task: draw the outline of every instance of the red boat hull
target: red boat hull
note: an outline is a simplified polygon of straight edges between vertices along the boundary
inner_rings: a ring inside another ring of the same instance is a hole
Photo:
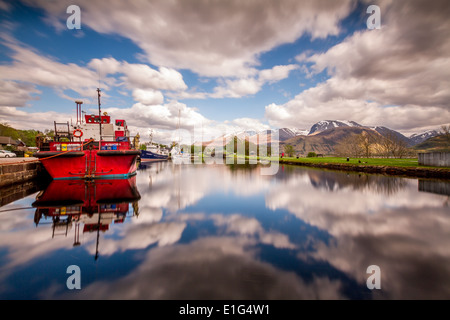
[[[69,152],[50,151],[37,153],[36,155],[52,178],[57,180],[62,179],[110,179],[127,178],[136,174],[137,167],[136,162],[139,151],[133,150],[97,150],[85,150],[81,151],[77,150]]]

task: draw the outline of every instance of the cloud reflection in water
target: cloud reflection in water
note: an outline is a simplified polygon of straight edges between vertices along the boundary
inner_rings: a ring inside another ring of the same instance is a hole
[[[261,176],[258,166],[229,167],[224,165],[188,166],[176,166],[169,163],[156,163],[138,173],[137,185],[140,195],[138,214],[121,225],[114,226],[102,236],[99,247],[101,259],[119,258],[129,252],[136,261],[127,272],[111,277],[93,279],[84,284],[83,291],[75,297],[99,299],[313,299],[384,298],[393,299],[416,298],[450,298],[450,217],[445,196],[418,191],[418,180],[328,171],[285,166],[274,176]],[[29,216],[0,215],[2,220],[0,238],[3,247],[8,248],[7,259],[3,259],[0,275],[0,282],[12,275],[12,267],[32,264],[41,256],[59,252],[66,255],[71,255],[71,238],[50,239],[48,229],[39,228],[31,232],[24,227]],[[382,290],[373,293],[365,287],[367,267],[373,264],[379,265],[382,273]],[[66,290],[64,283],[53,283],[41,289],[40,298],[74,298],[74,294]],[[96,249],[95,238],[87,234],[81,247],[93,256]]]

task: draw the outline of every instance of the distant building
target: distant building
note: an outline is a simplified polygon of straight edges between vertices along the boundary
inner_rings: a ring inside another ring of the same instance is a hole
[[[17,145],[16,145],[18,149],[19,150],[23,150],[27,149],[27,146],[26,145],[22,140],[18,139],[17,141],[16,139]]]
[[[17,141],[11,138],[12,137],[0,136],[0,149],[3,149],[7,146],[17,146]]]
[[[5,147],[9,146],[13,146],[17,148],[18,150],[22,150],[26,148],[26,146],[24,142],[19,139],[18,140],[12,139],[14,138],[4,136],[0,136],[0,149],[5,149]]]
[[[430,152],[428,153],[419,153],[418,156],[418,161],[419,165],[429,166],[446,167],[450,167],[450,152]]]

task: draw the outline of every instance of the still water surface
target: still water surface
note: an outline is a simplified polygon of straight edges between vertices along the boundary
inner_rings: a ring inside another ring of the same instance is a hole
[[[284,299],[369,299],[450,298],[450,222],[449,195],[426,192],[427,188],[435,192],[434,181],[327,171],[282,165],[276,175],[268,176],[260,174],[261,167],[254,165],[176,165],[167,161],[142,167],[135,178],[127,180],[98,181],[94,183],[74,182],[53,182],[43,190],[0,208],[0,299]],[[367,266],[379,265],[381,289],[367,289]],[[71,274],[66,272],[70,265],[79,266],[81,289],[68,290],[66,283]]]

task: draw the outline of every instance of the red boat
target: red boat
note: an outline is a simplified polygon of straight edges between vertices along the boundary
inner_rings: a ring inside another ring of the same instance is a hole
[[[42,138],[37,138],[37,143],[40,150],[36,155],[53,179],[104,179],[127,178],[136,174],[137,167],[136,160],[141,151],[133,149],[126,121],[121,119],[111,123],[111,117],[105,113],[101,114],[100,89],[97,89],[99,114],[85,115],[83,120],[81,108],[82,102],[76,100],[77,112],[77,121],[73,126],[68,123],[55,123],[55,135],[53,141],[46,141]]]

